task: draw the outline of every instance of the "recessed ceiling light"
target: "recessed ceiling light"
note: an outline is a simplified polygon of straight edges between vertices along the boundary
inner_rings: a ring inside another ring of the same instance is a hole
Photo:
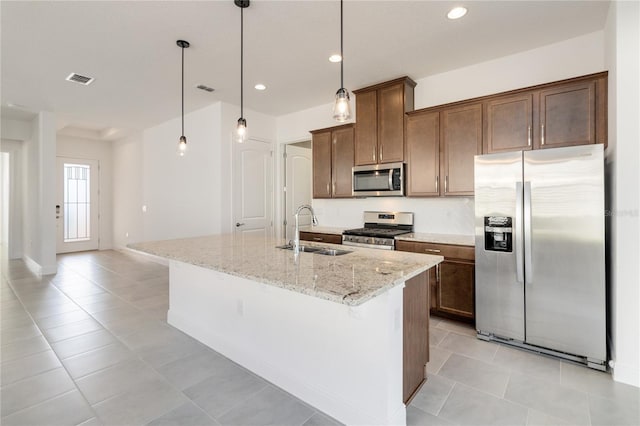
[[[452,20],[458,19],[462,17],[467,14],[467,9],[464,7],[455,7],[449,11],[447,15],[448,18]]]
[[[330,56],[329,59],[330,62],[337,63],[342,61],[342,59],[341,55],[337,54],[334,54]]]
[[[257,84],[253,87],[257,90],[262,91],[266,89],[266,86],[263,84]]]

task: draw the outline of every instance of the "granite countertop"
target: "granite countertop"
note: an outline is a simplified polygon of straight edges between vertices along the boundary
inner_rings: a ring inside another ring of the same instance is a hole
[[[409,233],[394,237],[398,240],[417,242],[422,242],[442,244],[460,245],[471,246],[475,246],[475,235],[464,235],[442,234],[420,233]]]
[[[342,235],[343,231],[351,228],[331,227],[317,226],[313,226],[309,225],[309,226],[300,227],[300,231],[309,232],[328,234],[338,235]]]
[[[351,306],[359,305],[379,295],[443,261],[443,256],[383,250],[304,242],[305,245],[347,249],[353,252],[340,256],[331,256],[301,252],[296,263],[292,251],[274,247],[285,243],[284,239],[226,234],[171,240],[138,243],[129,245],[131,249],[221,272]]]

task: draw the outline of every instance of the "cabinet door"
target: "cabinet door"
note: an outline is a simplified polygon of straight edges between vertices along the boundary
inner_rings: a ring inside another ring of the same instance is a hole
[[[331,166],[331,131],[316,133],[312,135],[312,152],[313,174],[313,198],[331,198],[331,179],[332,175]]]
[[[473,262],[455,261],[445,260],[440,266],[440,273],[437,294],[437,309],[448,314],[466,318],[473,319],[475,312],[475,268]]]
[[[439,196],[439,142],[440,138],[439,111],[427,113],[422,113],[408,116],[406,121],[407,175],[407,196]]]
[[[354,128],[352,126],[332,131],[332,159],[333,163],[332,172],[332,197],[339,198],[352,197],[352,168],[354,164]]]
[[[444,174],[444,184],[440,194],[445,196],[456,195],[474,195],[474,156],[482,153],[482,104],[478,103],[442,110],[441,115],[442,124],[441,133],[441,150],[443,154],[441,172],[441,181]]]
[[[406,281],[403,293],[403,402],[408,402],[425,379],[425,366],[429,359],[429,317],[428,306],[429,300],[428,279],[426,271]]]
[[[540,111],[539,115],[540,127],[540,136],[536,148],[550,148],[575,145],[591,144],[596,143],[596,96],[595,92],[596,84],[594,80],[586,82],[567,85],[540,91]]]
[[[528,150],[532,149],[532,115],[533,95],[531,93],[519,95],[496,98],[488,101],[486,107],[484,148],[484,153],[490,153],[519,150]]]
[[[356,113],[355,136],[355,165],[368,165],[377,163],[377,144],[378,136],[377,131],[378,127],[377,122],[377,90],[359,93],[356,97]]]
[[[405,111],[404,92],[404,82],[390,86],[378,89],[378,163],[404,162],[404,115]]]

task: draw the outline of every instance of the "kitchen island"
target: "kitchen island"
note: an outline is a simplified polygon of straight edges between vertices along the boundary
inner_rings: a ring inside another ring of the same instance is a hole
[[[406,413],[403,397],[403,291],[405,283],[442,261],[443,257],[399,252],[349,247],[350,253],[338,257],[302,252],[296,259],[291,251],[277,248],[285,240],[246,235],[218,235],[213,236],[133,244],[131,248],[170,260],[170,307],[167,320],[170,324],[294,395],[346,424],[406,424]],[[345,247],[322,244],[336,250]]]

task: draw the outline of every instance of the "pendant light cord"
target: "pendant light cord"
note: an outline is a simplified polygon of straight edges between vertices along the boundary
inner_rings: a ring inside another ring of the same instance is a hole
[[[341,69],[341,89],[345,88],[344,87],[343,78],[343,66],[344,62],[343,47],[343,0],[340,0],[340,41]]]
[[[181,136],[184,136],[184,46],[181,47],[182,53],[182,76],[181,80],[182,84],[182,90],[181,94],[182,100],[181,98],[182,106],[182,116],[181,114],[182,122],[182,132]]]
[[[241,60],[241,106],[241,118],[245,118],[243,116],[243,12],[244,8],[242,6],[241,9]]]

